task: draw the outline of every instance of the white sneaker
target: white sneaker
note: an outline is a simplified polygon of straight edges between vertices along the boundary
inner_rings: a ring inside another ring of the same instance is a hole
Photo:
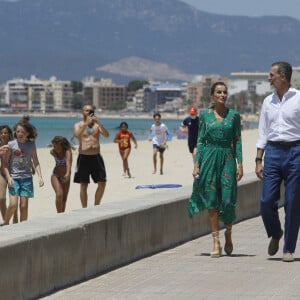
[[[282,261],[287,262],[293,262],[294,260],[293,254],[288,252],[284,253],[283,256]]]

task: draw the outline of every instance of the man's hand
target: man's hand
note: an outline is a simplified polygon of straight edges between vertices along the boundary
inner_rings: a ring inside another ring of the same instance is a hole
[[[256,174],[259,179],[263,179],[263,165],[261,161],[257,162],[256,161],[256,165],[255,172]]]

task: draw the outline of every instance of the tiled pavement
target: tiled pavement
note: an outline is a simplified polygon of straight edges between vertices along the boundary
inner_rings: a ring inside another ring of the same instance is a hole
[[[273,258],[267,255],[268,240],[264,230],[261,218],[257,217],[234,225],[233,231],[234,251],[231,257],[224,255],[220,258],[210,258],[209,253],[212,247],[212,239],[210,234],[171,249],[143,259],[100,276],[57,292],[41,299],[53,300],[61,299],[68,300],[103,299],[101,300],[124,299],[132,300],[139,299],[147,300],[184,299],[234,299],[238,300],[249,299],[259,300],[264,299],[300,299],[300,244],[295,254],[295,261],[291,263],[282,262],[282,239],[280,245],[280,250]],[[224,234],[221,230],[222,243],[224,244]],[[283,221],[283,210],[281,209],[281,218]]]

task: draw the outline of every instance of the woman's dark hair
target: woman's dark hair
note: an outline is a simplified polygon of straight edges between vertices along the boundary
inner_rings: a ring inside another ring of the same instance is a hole
[[[31,140],[35,140],[37,138],[38,134],[35,126],[34,126],[29,122],[30,120],[30,116],[28,115],[23,115],[23,118],[13,126],[14,136],[15,138],[16,136],[16,132],[17,126],[22,126],[28,133],[29,134],[27,138]]]
[[[226,89],[227,91],[228,89],[227,85],[223,82],[221,81],[217,81],[219,82],[215,82],[211,87],[211,95],[213,95],[217,86],[224,86]],[[209,105],[209,108],[212,109],[215,107],[215,103],[213,102],[212,101]]]
[[[66,138],[62,136],[56,136],[52,139],[51,143],[54,144],[61,144],[62,147],[65,151],[71,149],[72,147],[70,143],[67,139],[68,138]]]
[[[217,86],[221,86],[220,85],[225,87],[227,91],[227,89],[228,89],[226,84],[224,82],[218,81],[219,82],[215,82],[211,87],[211,95],[213,95]]]
[[[23,121],[25,121],[29,122],[30,120],[30,115],[26,114],[24,115],[23,116]]]
[[[127,128],[128,130],[128,123],[124,121],[120,123],[119,128],[121,128],[124,124]]]
[[[9,140],[12,140],[13,138],[13,134],[11,129],[8,125],[4,124],[6,125],[1,125],[0,128],[0,133],[3,129],[7,129],[9,136]]]
[[[18,126],[19,126],[23,127],[26,131],[28,133],[27,138],[31,140],[35,140],[37,136],[36,128],[27,121],[22,120],[18,122],[13,126],[14,134],[15,139],[16,137],[16,131]]]

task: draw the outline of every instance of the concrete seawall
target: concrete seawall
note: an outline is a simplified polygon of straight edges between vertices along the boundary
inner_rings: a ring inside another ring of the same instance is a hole
[[[192,186],[182,188],[156,191],[151,195],[121,202],[105,203],[98,207],[77,210],[53,217],[30,220],[24,223],[0,228],[0,263],[1,267],[0,280],[0,291],[1,299],[31,299],[86,279],[141,258],[190,240],[210,232],[206,212],[201,213],[190,219],[187,210],[187,202],[191,192]],[[253,175],[247,174],[239,186],[236,222],[259,215],[259,195],[262,183]]]

